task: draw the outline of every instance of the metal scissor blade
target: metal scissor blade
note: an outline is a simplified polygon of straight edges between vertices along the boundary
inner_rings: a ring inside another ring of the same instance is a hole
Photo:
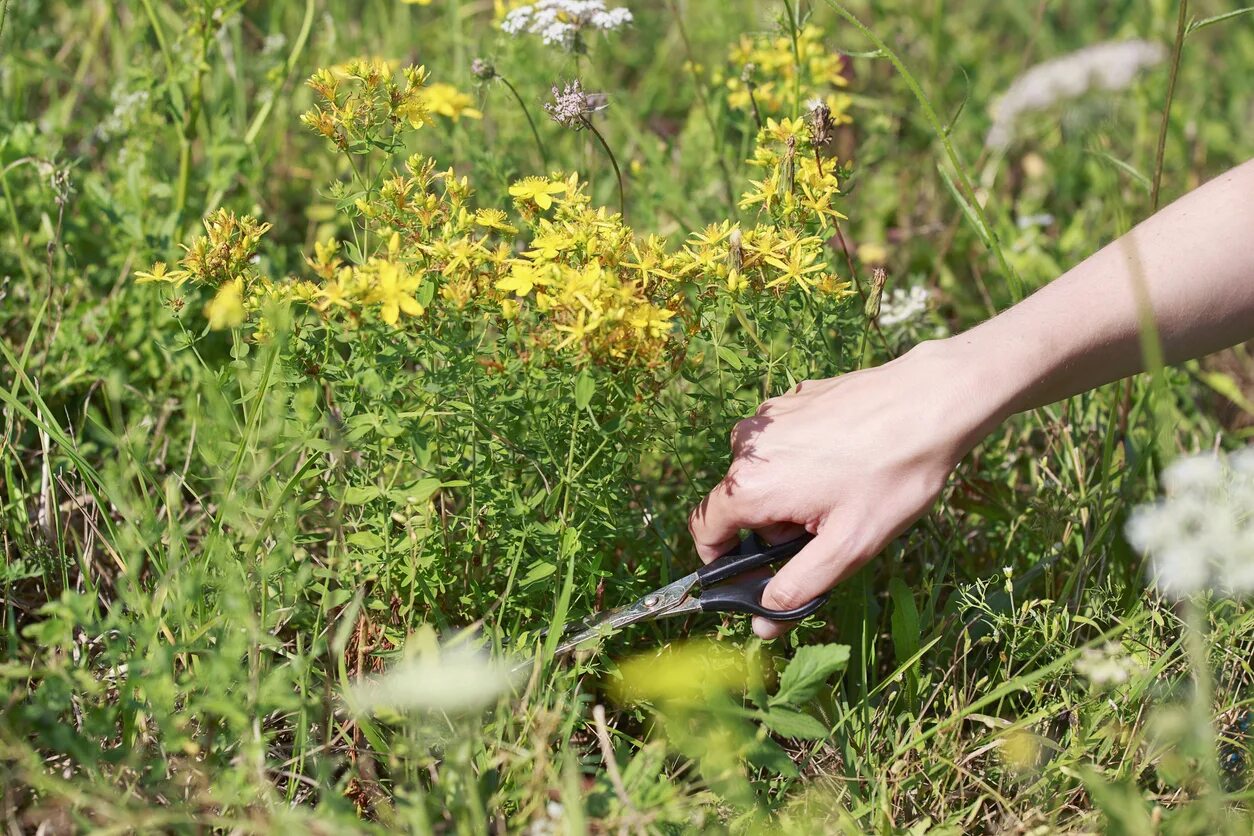
[[[594,639],[603,637],[631,624],[644,620],[649,620],[699,611],[700,602],[687,594],[697,582],[697,573],[692,573],[643,597],[631,604],[599,614],[593,619],[583,622],[586,626],[566,638],[555,648],[554,657],[559,657]]]

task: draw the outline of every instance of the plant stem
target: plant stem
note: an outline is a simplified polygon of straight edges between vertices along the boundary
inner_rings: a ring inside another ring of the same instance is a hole
[[[798,21],[791,0],[783,0],[792,44],[795,65],[794,80],[794,113],[799,114],[801,110],[801,83],[800,79],[802,68],[802,64],[799,50],[798,31]]]
[[[548,155],[535,123],[523,99],[516,89],[508,79],[498,73],[498,77],[510,91],[514,97],[527,120],[537,147],[540,153],[546,172],[546,174],[549,167]]]
[[[690,70],[701,106],[714,143],[715,156],[719,164],[731,212],[736,213],[735,192],[730,171],[724,153],[724,143],[717,126],[707,92],[698,72],[696,56],[682,15],[675,0],[666,0],[673,17],[687,56]],[[761,119],[759,114],[757,120],[761,128]],[[756,101],[754,101],[755,115],[757,111]]]
[[[1195,736],[1202,777],[1206,784],[1201,803],[1206,815],[1205,821],[1212,825],[1220,825],[1222,812],[1219,805],[1219,799],[1223,791],[1218,768],[1218,756],[1215,745],[1216,735],[1212,720],[1213,680],[1207,649],[1207,619],[1204,604],[1194,598],[1184,601],[1186,654],[1193,672],[1194,686],[1190,705],[1191,711],[1192,731]]]
[[[1159,206],[1161,181],[1164,162],[1166,138],[1169,124],[1169,119],[1187,25],[1188,0],[1180,0],[1179,4],[1176,33],[1166,95],[1157,142],[1155,166],[1151,195],[1152,211],[1157,211]]]
[[[625,206],[625,195],[623,178],[615,156],[604,138],[587,117],[581,117],[583,124],[598,140],[608,156],[614,169],[617,179],[620,207],[620,214],[626,221]]]
[[[987,240],[996,257],[1009,286],[1013,301],[1017,302],[1023,298],[1022,282],[1005,257],[998,234],[989,222],[987,214],[977,198],[966,168],[951,141],[949,135],[929,99],[914,76],[906,67],[898,55],[886,43],[836,0],[826,0],[829,6],[873,43],[890,61],[901,76],[919,103],[927,122],[941,142],[951,165],[955,169],[960,193],[970,205],[972,216],[967,217],[983,228],[976,231],[983,239],[987,234]]]
[[[301,29],[285,63],[285,72],[276,81],[271,90],[271,95],[264,103],[252,121],[245,135],[244,142],[248,145],[252,145],[272,110],[275,101],[293,73],[309,38],[315,14],[315,0],[306,0],[306,7]]]

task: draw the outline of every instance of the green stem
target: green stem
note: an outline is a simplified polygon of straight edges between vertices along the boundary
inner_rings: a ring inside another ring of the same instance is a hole
[[[310,34],[315,15],[315,0],[306,0],[305,12],[300,31],[285,64],[285,72],[273,85],[270,98],[265,102],[252,121],[245,135],[245,145],[252,145],[272,110],[274,103],[282,89],[289,81],[304,50]]]
[[[1161,181],[1164,162],[1166,140],[1169,123],[1169,119],[1187,25],[1188,0],[1180,0],[1179,5],[1176,33],[1166,95],[1157,142],[1155,168],[1151,195],[1152,211],[1157,211],[1159,206]]]
[[[955,170],[961,195],[969,202],[975,221],[983,228],[976,231],[983,239],[987,233],[987,240],[996,257],[1009,286],[1014,302],[1023,298],[1023,290],[1021,280],[1006,259],[997,233],[988,220],[988,216],[978,200],[964,164],[950,140],[949,135],[930,101],[916,79],[893,50],[855,16],[835,0],[826,0],[829,6],[873,43],[891,62],[918,101],[929,125],[941,142],[951,165]]]
[[[620,206],[620,214],[625,222],[626,218],[625,209],[625,195],[623,178],[615,156],[601,133],[595,127],[588,118],[584,117],[582,119],[583,123],[592,133],[597,138],[610,160],[614,169],[617,178]]]
[[[502,75],[498,74],[497,76],[511,92],[528,122],[535,142],[541,156],[546,172],[546,174],[549,167],[548,155],[535,123],[523,99],[514,86]]]
[[[790,0],[783,0],[792,44],[795,65],[794,80],[794,114],[799,115],[801,111],[801,80],[802,64],[799,50],[798,23],[796,12]]]
[[[697,70],[697,59],[685,23],[675,0],[668,0],[667,4],[673,16],[685,50],[697,94],[714,143],[715,153],[723,179],[730,211],[735,214],[737,210],[734,185],[724,152],[724,142],[716,123],[706,88]],[[761,128],[761,120],[759,116],[758,121]],[[756,100],[754,106],[756,114]]]
[[[15,249],[25,277],[30,282],[33,276],[31,267],[28,263],[29,254],[22,241],[22,229],[17,215],[13,198],[8,185],[7,176],[7,168],[0,168],[0,188],[3,192],[14,234]]]
[[[176,77],[174,64],[165,37],[163,29],[152,5],[151,0],[142,0],[143,5],[156,39],[171,81]]]
[[[1221,824],[1220,797],[1223,793],[1215,744],[1216,735],[1212,720],[1213,680],[1207,649],[1207,620],[1204,607],[1196,598],[1184,601],[1185,629],[1185,650],[1193,673],[1194,687],[1190,706],[1193,732],[1195,736],[1202,776],[1206,784],[1201,802],[1206,814],[1205,820],[1213,825]]]

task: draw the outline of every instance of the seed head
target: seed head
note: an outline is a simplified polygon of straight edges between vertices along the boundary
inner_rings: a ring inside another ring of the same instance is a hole
[[[577,80],[573,80],[560,89],[556,85],[552,89],[553,101],[545,104],[544,109],[555,122],[577,131],[588,126],[588,118],[591,114],[605,109],[608,105],[608,96],[603,93],[588,93],[583,90],[581,83]]]
[[[827,148],[834,139],[834,124],[830,108],[824,101],[816,99],[811,102],[807,120],[811,144],[817,149],[822,150]]]

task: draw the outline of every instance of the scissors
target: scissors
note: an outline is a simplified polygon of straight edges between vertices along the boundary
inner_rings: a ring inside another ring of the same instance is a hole
[[[629,605],[603,612],[568,627],[554,652],[554,659],[568,654],[580,646],[631,624],[700,612],[742,613],[760,616],[776,621],[797,621],[813,613],[827,601],[826,593],[802,606],[788,610],[774,610],[764,607],[761,602],[763,591],[771,579],[770,575],[741,576],[761,568],[783,562],[797,554],[814,536],[806,534],[771,547],[754,534],[739,543],[735,548],[694,572],[651,592]]]

